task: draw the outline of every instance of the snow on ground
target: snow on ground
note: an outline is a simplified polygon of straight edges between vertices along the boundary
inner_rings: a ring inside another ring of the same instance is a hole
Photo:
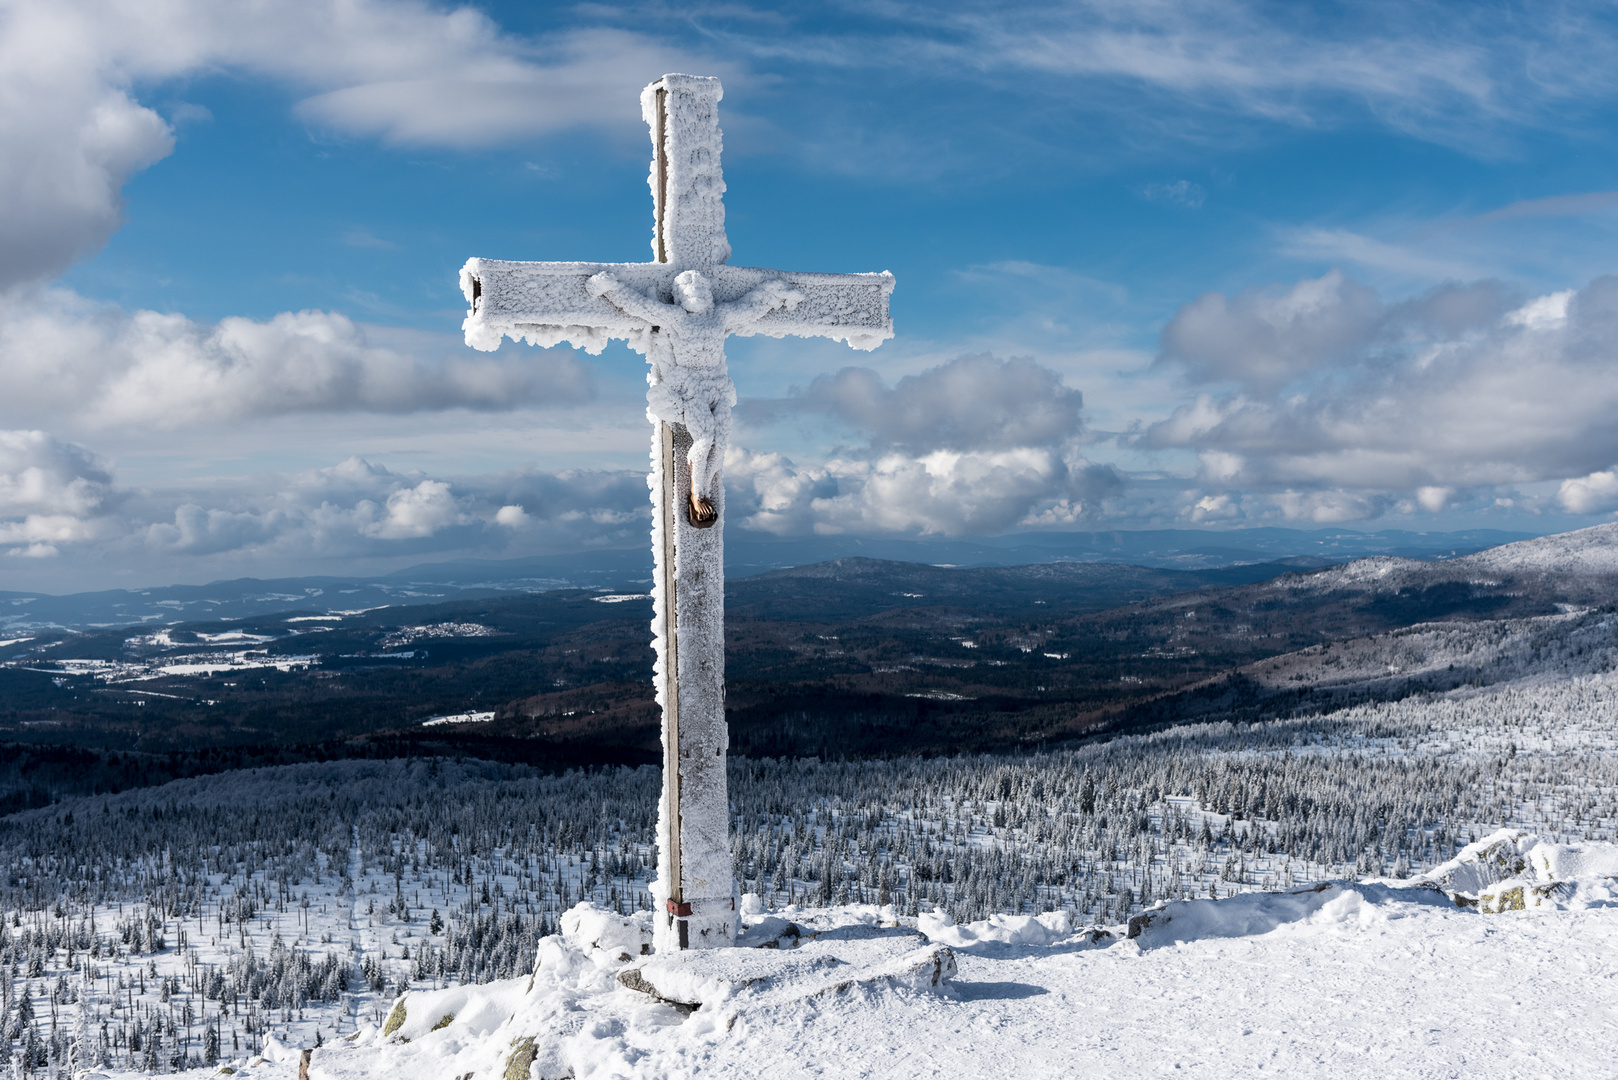
[[[1525,570],[1603,574],[1618,573],[1618,523],[1608,523],[1575,531],[1508,544],[1454,560],[1458,564],[1474,569],[1498,572],[1519,572]]]
[[[563,913],[583,898],[626,925],[647,919],[655,770],[548,773],[478,762],[338,762],[241,771],[58,804],[0,820],[8,876],[0,877],[0,955],[11,991],[0,1052],[64,1077],[85,1038],[110,1076],[148,1075],[207,1061],[209,1029],[218,1034],[220,1059],[246,1076],[292,1076],[287,1047],[315,1046],[315,1076],[497,1077],[527,1034],[568,1032],[531,1076],[758,1076],[758,1061],[785,1076],[1069,1075],[1110,1068],[1145,1074],[1446,1076],[1489,1069],[1533,1075],[1618,1076],[1595,1048],[1616,1043],[1613,887],[1618,861],[1618,682],[1580,644],[1603,620],[1581,615],[1544,621],[1569,647],[1526,649],[1541,669],[1515,680],[1259,723],[1190,725],[1044,755],[879,762],[733,761],[734,864],[745,889],[758,893],[746,937],[785,945],[843,925],[900,922],[908,935],[953,950],[958,974],[943,992],[861,981],[839,994],[746,995],[688,1015],[617,986],[617,970],[639,960],[640,930],[589,950]],[[376,1041],[402,989],[408,1024]],[[528,986],[538,938],[555,962]],[[1363,884],[1311,886],[1358,875]]]
[[[92,676],[109,685],[148,681],[166,677],[206,675],[271,668],[283,671],[302,670],[322,663],[320,654],[277,655],[260,649],[216,650],[141,660],[65,659],[50,662],[50,666],[27,667],[22,670]]]
[[[957,953],[962,984],[1030,984],[1030,1001],[1089,1000],[1077,989],[1008,967],[1008,947],[1036,968],[1079,950],[1073,928],[1134,917],[1158,899],[1286,890],[1332,878],[1423,871],[1455,890],[1454,859],[1486,859],[1490,890],[1471,896],[1479,909],[1553,918],[1582,894],[1557,882],[1614,870],[1568,862],[1565,851],[1612,839],[1618,819],[1618,684],[1604,675],[1469,689],[1260,724],[1204,724],[1116,740],[1069,754],[868,763],[733,762],[738,875],[778,917],[805,926],[888,910]],[[537,940],[580,898],[644,919],[656,771],[610,770],[549,776],[487,763],[337,762],[227,773],[30,811],[0,822],[10,877],[0,879],[5,911],[0,957],[10,967],[12,1000],[30,999],[38,1067],[64,1068],[76,1046],[81,1001],[105,1066],[162,1071],[208,1060],[207,1031],[217,1032],[223,1061],[296,1044],[325,1047],[385,1020],[400,989],[414,995],[529,971]],[[633,1051],[677,1068],[686,1057],[635,1042],[636,1017],[668,1018],[604,1013]],[[30,1054],[13,1005],[0,1048]],[[990,991],[966,991],[972,1010],[1000,1008]],[[1225,998],[1242,993],[1222,972],[1207,973]],[[1519,832],[1472,842],[1504,824]]]
[[[1552,845],[1510,829],[1480,841],[1424,879],[1325,884],[1287,892],[1249,892],[1219,900],[1167,901],[1120,927],[1073,929],[1064,915],[999,917],[962,927],[939,915],[895,920],[892,910],[863,906],[765,913],[751,904],[747,922],[781,948],[808,951],[843,927],[913,936],[880,927],[906,921],[953,953],[957,974],[938,988],[895,977],[796,995],[779,982],[716,993],[693,1012],[621,986],[618,974],[645,964],[646,916],[623,918],[582,903],[564,918],[562,933],[543,940],[534,978],[406,994],[384,1023],[312,1052],[312,1080],[658,1077],[1054,1077],[1092,1075],[1239,1077],[1441,1077],[1477,1075],[1609,1078],[1618,1074],[1618,848],[1610,844]],[[1541,906],[1484,915],[1475,898],[1513,870],[1543,881],[1572,874]],[[235,1062],[238,1080],[286,1076],[298,1053],[275,1042],[262,1057]],[[824,987],[824,975],[798,975],[803,986]]]
[[[1618,573],[1618,523],[1609,523],[1566,533],[1511,543],[1438,563],[1392,556],[1371,556],[1311,574],[1284,575],[1263,587],[1282,593],[1316,593],[1341,589],[1392,590],[1413,585],[1417,587],[1445,582],[1499,583],[1490,579],[1496,575],[1528,576],[1549,575],[1565,586],[1573,587],[1580,580],[1600,582]]]

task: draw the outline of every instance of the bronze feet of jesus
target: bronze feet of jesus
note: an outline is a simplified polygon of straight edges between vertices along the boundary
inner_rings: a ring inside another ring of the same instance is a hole
[[[689,496],[689,521],[692,526],[699,529],[711,528],[717,519],[717,512],[710,500],[705,497],[698,497],[693,490]]]

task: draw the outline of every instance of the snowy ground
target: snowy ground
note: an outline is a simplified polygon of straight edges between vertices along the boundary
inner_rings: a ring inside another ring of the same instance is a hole
[[[993,1077],[1131,1076],[1447,1077],[1473,1074],[1605,1078],[1618,1074],[1618,846],[1598,844],[1559,848],[1501,834],[1472,848],[1438,880],[1466,899],[1512,887],[1540,888],[1541,904],[1487,915],[1442,891],[1406,882],[1339,884],[1291,893],[1247,893],[1226,899],[1168,902],[1128,929],[1071,931],[1064,916],[1004,917],[966,926],[923,915],[919,929],[954,952],[959,972],[936,991],[881,980],[797,998],[778,984],[722,993],[690,1013],[618,985],[636,934],[626,922],[582,906],[542,948],[536,977],[404,997],[385,1032],[369,1026],[356,1039],[323,1047],[310,1060],[313,1080],[525,1076],[540,1080],[622,1077]],[[869,907],[785,912],[804,931],[885,920]],[[235,1062],[240,1080],[284,1075],[298,1054],[277,1044],[263,1057]],[[1476,857],[1490,846],[1506,860]]]
[[[514,1036],[494,1029],[516,1015],[574,1040],[531,1076],[757,1076],[759,1060],[783,1076],[1069,1075],[1107,1067],[1149,1074],[1449,1076],[1495,1068],[1508,1074],[1617,1077],[1618,916],[1604,872],[1530,910],[1483,914],[1421,892],[1359,885],[1294,901],[1274,897],[1323,879],[1432,873],[1469,840],[1509,824],[1557,842],[1609,847],[1618,826],[1618,680],[1572,651],[1539,649],[1540,669],[1513,681],[1251,725],[1202,724],[1046,755],[849,763],[733,761],[736,873],[764,907],[811,930],[887,915],[954,949],[959,970],[951,992],[863,984],[842,994],[684,1015],[616,986],[617,955],[587,955],[553,930],[581,899],[621,918],[646,919],[654,770],[553,774],[476,762],[346,762],[244,771],[65,803],[0,819],[2,1054],[54,1077],[89,1062],[119,1077],[202,1067],[215,1031],[220,1059],[246,1077],[291,1075],[286,1046],[319,1046],[315,1076],[501,1077]],[[1182,914],[1130,941],[1117,926],[1165,897]],[[1482,909],[1510,906],[1511,867],[1471,883]],[[414,1004],[408,1043],[376,1039],[401,990]],[[546,948],[558,961],[530,995],[527,974]],[[1114,938],[1094,942],[1069,930],[1090,923],[1114,925]],[[930,914],[938,906],[960,920],[1012,913],[968,928]]]
[[[391,1005],[385,1026],[369,1023],[311,1053],[312,1080],[646,1077],[862,1077],[1143,1075],[1148,1076],[1447,1077],[1479,1074],[1603,1079],[1618,1075],[1618,844],[1547,844],[1522,831],[1503,830],[1421,877],[1159,903],[1126,926],[1073,929],[1065,914],[1001,917],[959,926],[940,914],[909,919],[867,905],[767,913],[750,904],[751,940],[776,942],[776,948],[731,951],[785,961],[839,939],[840,929],[904,936],[900,948],[945,946],[954,954],[955,977],[936,986],[903,977],[861,980],[857,960],[827,980],[825,955],[789,976],[749,986],[694,991],[702,1006],[682,1009],[620,985],[621,972],[658,961],[640,955],[650,936],[646,913],[624,917],[584,902],[564,916],[561,932],[541,942],[535,975],[474,986],[411,990]],[[287,1076],[300,1052],[273,1035],[259,1054],[225,1055],[238,1080]],[[103,1075],[128,1080],[143,1074],[107,1070]]]

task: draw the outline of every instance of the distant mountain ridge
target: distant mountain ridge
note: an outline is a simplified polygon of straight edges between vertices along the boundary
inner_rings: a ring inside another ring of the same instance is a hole
[[[1561,601],[1598,603],[1618,598],[1618,523],[1610,523],[1562,534],[1528,539],[1460,557],[1435,562],[1385,556],[1365,558],[1300,578],[1277,579],[1275,588],[1300,588],[1321,593],[1343,589],[1385,592],[1459,584],[1497,590],[1505,580],[1536,592],[1553,591]]]
[[[417,565],[382,575],[329,575],[262,580],[246,578],[195,585],[175,585],[54,595],[37,592],[0,592],[0,634],[44,627],[71,629],[245,618],[297,610],[349,611],[574,588],[648,592],[652,570],[647,548],[603,550],[505,560],[469,559]],[[1163,530],[1026,533],[983,539],[903,539],[839,537],[780,539],[739,531],[727,538],[726,565],[731,580],[845,558],[965,568],[1069,564],[1128,564],[1149,569],[1197,572],[1299,558],[1316,567],[1371,555],[1418,560],[1451,560],[1491,546],[1522,540],[1526,534],[1487,530],[1446,533],[1261,528],[1229,531]]]
[[[1040,604],[1050,613],[1092,611],[1200,589],[1268,581],[1282,574],[1329,565],[1323,560],[1298,555],[1287,559],[1199,570],[1166,569],[1105,562],[1049,562],[1029,565],[952,568],[864,557],[849,557],[734,579],[727,583],[727,610],[731,616],[779,619],[822,619],[869,614],[875,600],[894,609],[959,608],[980,614],[1037,611]]]
[[[1618,667],[1618,524],[1606,524],[1555,536],[1527,540],[1444,562],[1375,557],[1317,571],[1284,575],[1264,583],[1164,597],[1094,617],[1094,626],[1187,624],[1176,636],[1184,647],[1205,648],[1249,623],[1269,630],[1293,623],[1318,643],[1250,663],[1132,711],[1130,723],[1166,723],[1225,717],[1249,720],[1310,713],[1360,701],[1385,701],[1532,679],[1609,678]]]
[[[1473,568],[1512,572],[1536,570],[1578,573],[1588,575],[1618,576],[1618,521],[1565,533],[1519,541],[1453,560],[1458,565]]]

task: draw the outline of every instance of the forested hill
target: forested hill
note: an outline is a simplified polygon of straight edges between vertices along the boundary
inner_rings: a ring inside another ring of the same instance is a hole
[[[1297,556],[1277,560],[1195,570],[1179,570],[1097,562],[1063,562],[1013,566],[958,568],[861,557],[852,557],[768,572],[727,582],[727,616],[798,621],[868,617],[879,614],[952,607],[981,615],[1040,614],[1033,609],[1044,606],[1047,614],[1096,611],[1197,589],[1269,581],[1281,574],[1334,565],[1320,558]]]
[[[865,757],[1039,747],[1241,707],[1266,712],[1365,693],[1383,699],[1480,678],[1477,658],[1423,680],[1337,678],[1289,661],[1284,675],[1264,676],[1260,666],[1274,658],[1423,624],[1488,625],[1612,605],[1618,595],[1609,566],[1618,528],[1606,526],[1440,562],[1377,558],[1327,568],[1297,567],[1297,560],[1191,571],[1097,563],[952,568],[857,557],[732,579],[727,590],[727,702],[733,752],[754,757]],[[32,785],[9,784],[0,794],[29,805],[74,788],[76,774],[105,789],[127,787],[143,772],[164,779],[239,765],[402,753],[463,753],[544,764],[654,761],[659,745],[659,715],[651,693],[650,602],[643,587],[619,592],[571,589],[334,613],[317,606],[255,617],[81,631],[14,632],[0,653],[0,735],[39,757]],[[91,766],[44,766],[51,745],[124,756]]]

